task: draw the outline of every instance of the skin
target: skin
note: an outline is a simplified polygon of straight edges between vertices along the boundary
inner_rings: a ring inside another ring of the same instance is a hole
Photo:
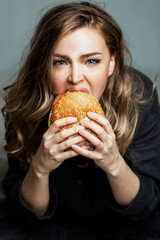
[[[107,82],[108,76],[111,75],[114,69],[115,57],[110,55],[109,50],[101,33],[94,29],[90,28],[81,28],[65,36],[58,41],[55,45],[53,49],[53,53],[52,78],[51,83],[56,94],[59,94],[73,87],[78,89],[82,87],[86,89],[89,93],[98,99],[100,98],[106,86]]]
[[[61,165],[63,161],[74,156],[81,155],[90,158],[102,169],[106,172],[115,200],[119,205],[126,206],[130,204],[136,196],[139,189],[139,179],[130,169],[120,154],[116,141],[115,135],[109,122],[106,118],[94,113],[89,113],[85,119],[81,120],[80,125],[58,133],[59,127],[76,122],[75,118],[65,118],[55,121],[48,129],[44,135],[39,148],[33,159],[28,172],[22,183],[22,195],[30,208],[39,215],[43,215],[46,211],[49,203],[49,173]],[[58,40],[53,48],[52,69],[51,74],[52,78],[51,83],[53,90],[57,95],[68,90],[73,89],[77,90],[83,88],[98,99],[100,98],[106,86],[108,77],[113,73],[115,62],[115,57],[110,55],[109,50],[105,42],[103,35],[95,29],[91,28],[80,28]],[[84,140],[85,138],[95,146],[95,150],[91,151],[86,147],[79,147],[77,144]],[[87,132],[88,128],[92,132]],[[68,139],[71,135],[73,138]]]

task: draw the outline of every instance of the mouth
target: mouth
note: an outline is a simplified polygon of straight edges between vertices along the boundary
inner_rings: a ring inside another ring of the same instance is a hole
[[[86,88],[78,87],[71,87],[67,89],[67,91],[74,92],[82,92],[89,93],[89,92]]]

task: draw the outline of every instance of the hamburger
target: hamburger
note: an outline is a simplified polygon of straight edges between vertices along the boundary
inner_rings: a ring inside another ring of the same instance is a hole
[[[60,129],[61,132],[63,129],[69,128],[75,125],[79,124],[80,120],[84,119],[87,115],[88,112],[94,112],[103,116],[105,116],[105,115],[101,106],[96,98],[89,94],[85,92],[70,92],[68,91],[56,96],[56,98],[54,99],[50,113],[48,122],[49,126],[56,120],[66,117],[75,117],[77,118],[77,122],[73,124],[67,125],[61,128]]]
[[[86,117],[88,112],[94,112],[103,116],[105,116],[105,115],[101,106],[96,98],[89,94],[85,92],[70,92],[68,91],[56,96],[56,97],[53,102],[51,110],[49,115],[48,124],[49,126],[55,121],[62,118],[67,117],[76,117],[77,121],[73,124],[69,124],[64,126],[59,129],[59,131],[61,131],[65,129],[70,128],[74,126],[79,124],[80,121]],[[88,146],[90,150],[94,149],[93,145],[86,140],[85,140],[78,144],[80,146]],[[89,128],[87,131],[91,132],[90,131]],[[94,134],[93,131],[92,134]]]

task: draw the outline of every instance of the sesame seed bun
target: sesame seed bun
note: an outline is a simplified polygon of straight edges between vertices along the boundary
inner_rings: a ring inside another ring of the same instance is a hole
[[[52,108],[50,112],[49,119],[49,125],[53,123],[56,120],[66,117],[75,117],[77,118],[77,122],[73,124],[69,125],[67,125],[61,128],[60,131],[64,129],[69,128],[79,123],[79,121],[86,117],[88,112],[94,112],[99,114],[103,116],[105,116],[102,108],[97,99],[91,95],[87,93],[83,92],[67,92],[60,95],[58,95],[53,103]]]
[[[70,128],[74,126],[79,124],[80,120],[84,119],[87,115],[88,112],[94,112],[103,116],[105,116],[105,115],[101,106],[96,98],[89,94],[84,92],[68,92],[60,94],[56,97],[53,103],[52,108],[49,115],[49,119],[48,122],[49,126],[56,120],[66,117],[75,117],[77,118],[77,122],[73,124],[71,124],[61,127],[59,131],[61,131],[65,129]],[[82,146],[88,146],[89,150],[93,150],[95,148],[94,147],[91,143],[86,140],[84,140],[77,145]],[[91,132],[89,129],[87,131]],[[93,131],[92,134],[94,134]],[[73,137],[68,137],[71,138]]]

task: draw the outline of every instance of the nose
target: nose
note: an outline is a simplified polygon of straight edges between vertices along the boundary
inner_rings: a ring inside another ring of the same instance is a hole
[[[68,78],[68,81],[75,85],[84,80],[85,76],[84,78],[84,73],[81,65],[79,64],[72,64],[72,67],[71,65],[69,74]]]

